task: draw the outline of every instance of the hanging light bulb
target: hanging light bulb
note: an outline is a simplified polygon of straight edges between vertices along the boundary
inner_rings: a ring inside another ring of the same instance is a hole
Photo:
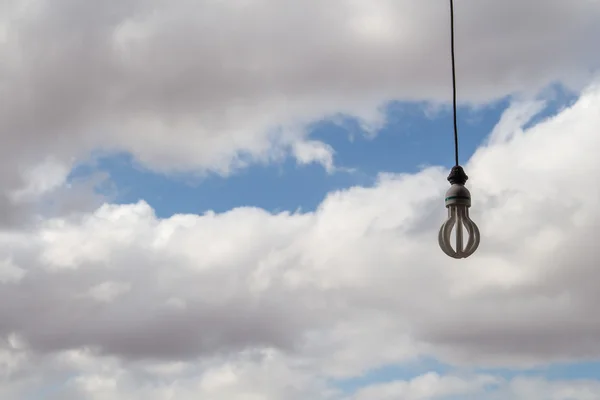
[[[459,259],[466,258],[473,254],[478,248],[480,241],[480,233],[478,227],[469,217],[469,209],[471,205],[471,198],[469,190],[464,185],[468,178],[461,166],[454,166],[447,180],[452,184],[450,188],[446,193],[445,200],[445,204],[448,210],[448,218],[443,224],[440,229],[438,239],[440,247],[445,254],[453,258]],[[455,247],[453,248],[451,243],[451,239],[453,228],[455,228]],[[469,238],[465,242],[465,230]]]
[[[480,235],[479,230],[475,223],[469,218],[469,209],[471,205],[471,198],[469,190],[464,186],[468,178],[463,169],[459,164],[458,128],[457,121],[456,79],[455,68],[454,33],[454,11],[453,0],[450,0],[451,55],[452,75],[453,101],[454,147],[455,164],[447,180],[452,184],[445,197],[445,203],[448,210],[448,218],[439,230],[438,241],[441,248],[444,253],[453,258],[459,259],[466,258],[473,254],[478,248],[480,241]],[[454,249],[452,246],[451,240],[453,228],[455,228],[454,235],[456,240]],[[465,230],[468,237],[465,244]]]

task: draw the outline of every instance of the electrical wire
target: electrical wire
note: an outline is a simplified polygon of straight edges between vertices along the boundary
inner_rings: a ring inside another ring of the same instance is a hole
[[[457,112],[456,80],[455,63],[454,35],[454,4],[453,0],[450,0],[450,18],[451,40],[451,52],[452,74],[453,101],[453,112],[454,134],[455,163],[456,166],[459,166],[459,156],[458,135]]]

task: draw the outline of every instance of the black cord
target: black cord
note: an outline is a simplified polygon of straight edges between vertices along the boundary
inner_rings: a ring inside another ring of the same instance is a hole
[[[457,117],[456,83],[455,62],[454,37],[454,13],[453,0],[450,0],[450,14],[451,36],[451,51],[452,73],[453,99],[453,111],[454,133],[455,157],[455,166],[459,166],[458,134]]]
[[[456,81],[455,64],[454,35],[454,13],[453,0],[450,0],[450,14],[451,36],[451,50],[452,72],[453,100],[453,111],[454,133],[455,157],[455,165],[451,170],[448,180],[451,184],[455,184],[464,185],[468,179],[468,178],[463,169],[459,164],[458,130],[457,121]]]

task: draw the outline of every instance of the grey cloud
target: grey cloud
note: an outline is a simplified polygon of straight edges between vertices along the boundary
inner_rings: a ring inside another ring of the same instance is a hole
[[[251,162],[275,159],[305,137],[304,124],[341,112],[376,122],[380,119],[376,107],[392,99],[448,100],[448,17],[446,4],[384,0],[371,2],[267,1],[234,3],[206,1],[137,1],[79,2],[68,0],[43,0],[24,6],[21,1],[6,1],[0,26],[5,29],[0,49],[4,61],[0,84],[4,99],[0,108],[0,134],[2,138],[2,186],[8,191],[23,186],[22,167],[36,164],[42,156],[52,155],[69,166],[75,159],[85,159],[91,150],[100,148],[129,152],[148,167],[165,171],[176,169],[228,173]],[[528,1],[517,2],[467,1],[457,4],[457,34],[460,99],[478,103],[523,90],[535,90],[555,81],[579,86],[600,61],[593,49],[599,33],[600,5],[591,1]]]
[[[105,354],[130,359],[159,358],[165,360],[200,357],[258,347],[273,347],[322,361],[331,373],[352,374],[377,365],[382,359],[368,354],[390,354],[388,363],[429,353],[450,362],[519,365],[599,356],[596,337],[600,327],[590,315],[596,303],[593,233],[600,217],[595,204],[600,188],[590,176],[600,169],[596,153],[600,143],[594,129],[597,124],[598,87],[592,86],[573,107],[520,133],[502,134],[478,151],[467,165],[474,199],[473,217],[486,235],[477,256],[459,264],[445,258],[436,247],[432,210],[424,207],[441,198],[446,187],[445,171],[432,167],[414,175],[384,176],[374,188],[354,188],[330,194],[314,213],[274,214],[245,207],[220,214],[184,215],[158,220],[145,202],[127,206],[105,205],[94,213],[45,221],[35,230],[3,245],[3,252],[29,273],[17,284],[6,285],[1,293],[0,333],[20,333],[34,352],[47,353],[89,346]],[[131,288],[108,303],[81,296],[95,286],[109,281],[128,284]],[[439,224],[445,216],[442,206],[436,212]]]
[[[508,365],[598,357],[598,324],[593,315],[597,301],[597,251],[593,240],[600,216],[596,210],[600,189],[594,176],[598,170],[598,88],[593,86],[574,108],[521,134],[510,122],[467,165],[474,199],[473,217],[486,235],[477,256],[457,265],[434,249],[437,218],[442,219],[445,210],[430,211],[446,189],[445,172],[433,167],[415,175],[384,178],[374,188],[355,188],[329,195],[315,213],[273,215],[256,209],[238,209],[226,213],[156,219],[148,205],[104,206],[93,212],[42,220],[34,226],[1,230],[0,256],[28,272],[20,281],[0,284],[0,335],[17,334],[26,348],[2,356],[27,378],[8,377],[26,389],[38,375],[15,362],[24,353],[32,363],[86,347],[119,361],[103,369],[105,359],[94,355],[89,372],[79,364],[54,376],[54,362],[38,366],[52,382],[76,371],[65,390],[74,397],[115,398],[116,373],[149,359],[203,361],[218,357],[239,359],[246,349],[276,348],[293,358],[285,362],[312,366],[312,375],[352,376],[373,367],[430,354],[447,362]],[[446,100],[448,92],[447,5],[409,1],[333,2],[311,1],[187,2],[82,2],[61,0],[33,2],[30,8],[6,1],[0,22],[2,66],[0,116],[0,181],[5,191],[0,210],[10,220],[32,210],[9,201],[11,192],[28,184],[22,172],[51,156],[68,166],[87,157],[93,149],[130,152],[148,167],[164,171],[178,169],[227,173],[249,161],[271,161],[307,135],[302,128],[307,122],[341,112],[378,122],[377,106],[390,99]],[[578,86],[598,63],[598,53],[591,51],[599,35],[599,2],[586,1],[472,1],[457,3],[460,97],[477,104],[518,91],[534,91],[555,80]],[[204,386],[179,387],[181,397],[198,398],[198,393],[235,399],[232,389],[213,386],[231,376],[226,368]],[[88,291],[106,282],[121,282],[131,287],[108,301],[95,301]],[[286,398],[290,386],[312,388],[312,382],[286,378],[284,388],[261,383],[268,399]],[[238,392],[245,393],[262,374],[251,367],[233,369]],[[161,400],[171,394],[153,380],[141,389]],[[122,393],[144,386],[129,376],[118,384]],[[3,398],[24,398],[11,392],[0,387]],[[307,388],[297,398],[315,398]]]

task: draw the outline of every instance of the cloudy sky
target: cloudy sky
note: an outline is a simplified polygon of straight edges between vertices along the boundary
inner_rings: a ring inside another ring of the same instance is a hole
[[[448,1],[405,0],[0,0],[0,399],[9,400],[600,400],[600,277],[597,233],[600,226],[600,51],[600,2],[595,0],[458,0],[456,6],[457,72],[462,159],[473,198],[472,216],[483,234],[480,248],[469,260],[448,259],[437,246],[437,232],[445,216],[443,197],[453,159]]]

